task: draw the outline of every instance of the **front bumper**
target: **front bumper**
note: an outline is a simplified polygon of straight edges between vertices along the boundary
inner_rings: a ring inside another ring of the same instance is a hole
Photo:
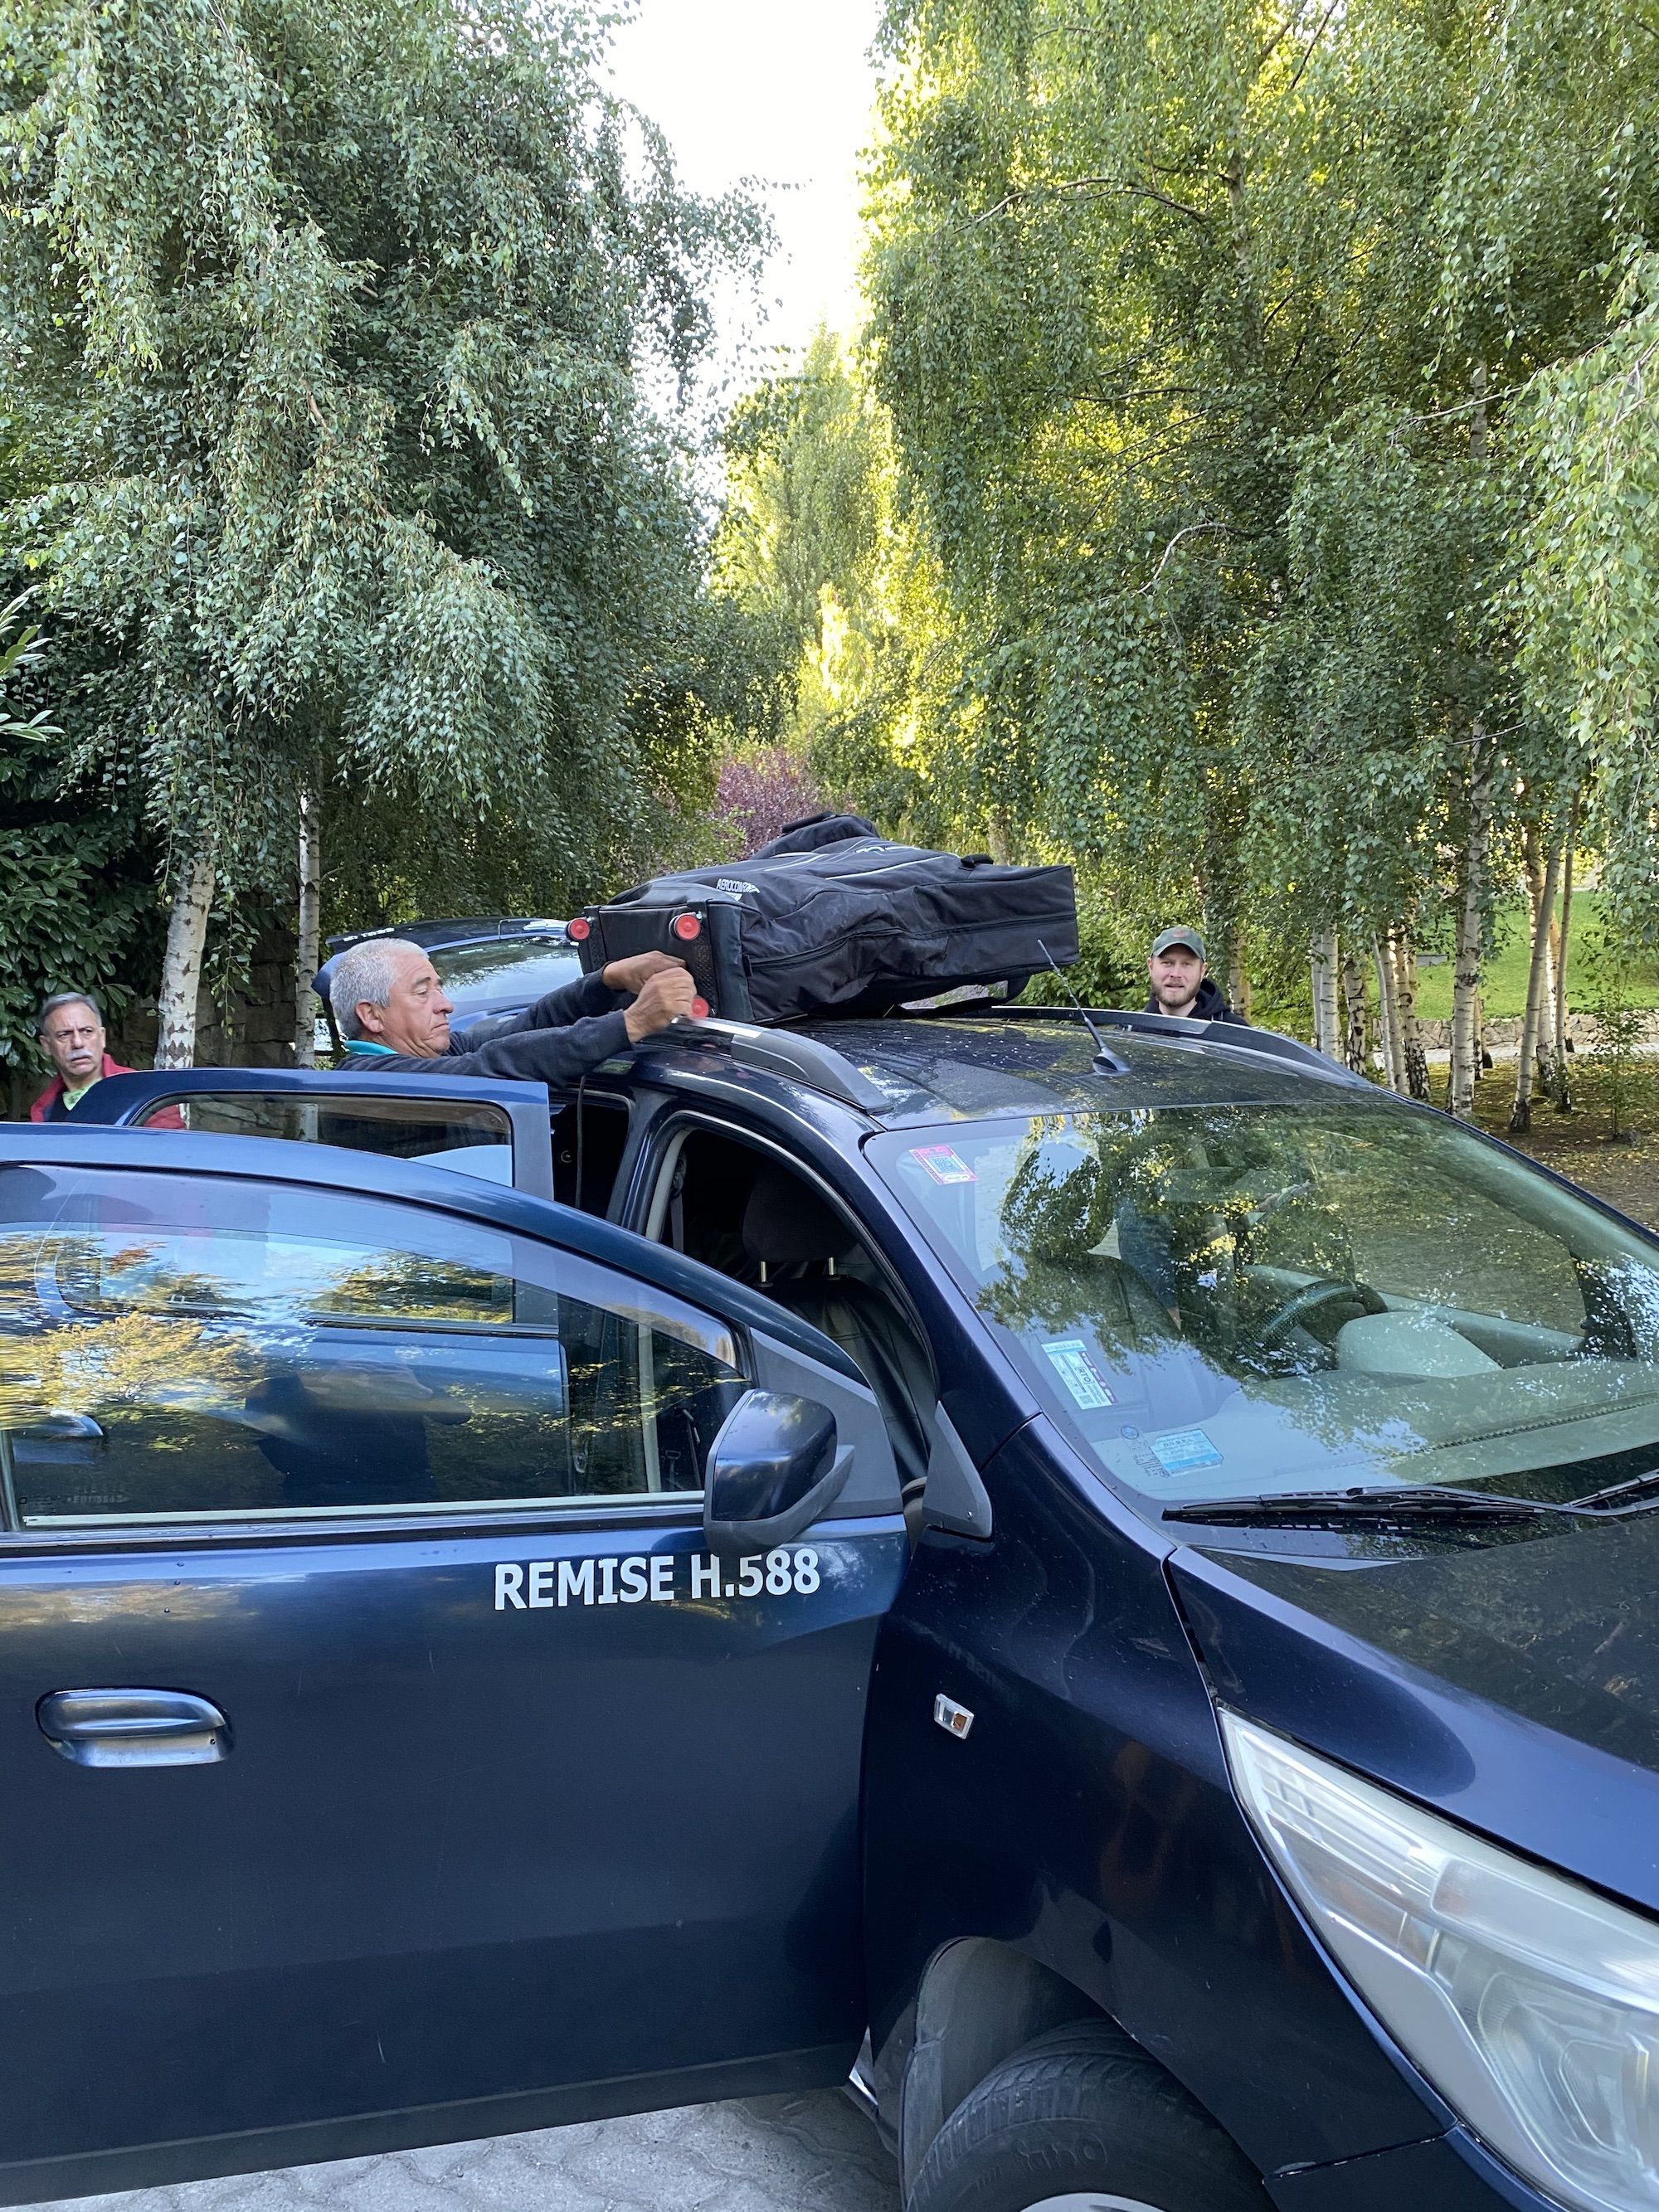
[[[1267,2180],[1267,2191],[1279,2212],[1398,2212],[1408,2206],[1411,2212],[1559,2212],[1559,2207],[1513,2175],[1464,2130],[1456,2127],[1443,2136],[1350,2160],[1284,2172]]]

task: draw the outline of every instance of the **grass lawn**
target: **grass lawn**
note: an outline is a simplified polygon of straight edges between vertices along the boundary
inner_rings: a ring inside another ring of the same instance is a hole
[[[1528,920],[1526,907],[1517,900],[1498,909],[1498,949],[1485,965],[1483,981],[1484,1010],[1489,1019],[1523,1014],[1530,953]],[[1581,1006],[1589,977],[1582,962],[1592,939],[1599,933],[1601,900],[1597,891],[1574,891],[1568,964],[1569,1006]],[[1449,957],[1437,965],[1424,965],[1419,959],[1418,1010],[1420,1018],[1443,1020],[1450,1018],[1454,967]],[[1650,957],[1632,960],[1626,979],[1632,1004],[1644,1007],[1659,1006],[1659,962]]]
[[[1628,1091],[1621,1115],[1629,1132],[1620,1142],[1609,1142],[1610,1122],[1602,1072],[1587,1060],[1574,1071],[1575,1110],[1564,1117],[1547,1104],[1535,1104],[1532,1128],[1525,1137],[1510,1137],[1507,1124],[1514,1097],[1514,1066],[1501,1065],[1477,1085],[1474,1117],[1480,1126],[1581,1184],[1649,1227],[1659,1229],[1659,1063],[1639,1060],[1627,1073]],[[1437,1068],[1431,1076],[1434,1103],[1443,1104],[1443,1073]]]

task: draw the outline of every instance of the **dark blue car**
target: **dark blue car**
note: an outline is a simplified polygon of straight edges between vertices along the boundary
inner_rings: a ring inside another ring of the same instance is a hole
[[[852,2063],[898,2155],[908,2212],[1635,2211],[1659,2199],[1659,1244],[1501,1146],[1266,1035],[1149,1019],[950,1009],[933,1017],[670,1036],[550,1102],[536,1085],[219,1071],[108,1079],[64,1124],[6,1132],[0,1389],[0,1801],[5,1807],[0,2195],[15,2203],[844,2079]],[[133,1127],[175,1103],[188,1134]]]

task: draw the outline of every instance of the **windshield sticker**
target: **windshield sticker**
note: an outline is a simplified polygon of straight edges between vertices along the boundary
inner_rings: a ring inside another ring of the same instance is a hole
[[[943,1186],[975,1182],[978,1179],[975,1170],[948,1145],[933,1145],[912,1149],[910,1157],[919,1162],[934,1181]]]
[[[1203,1430],[1195,1428],[1177,1431],[1149,1439],[1151,1451],[1165,1474],[1178,1474],[1222,1463],[1223,1456]]]
[[[1081,1339],[1046,1343],[1042,1349],[1076,1403],[1085,1411],[1109,1408],[1115,1401]]]

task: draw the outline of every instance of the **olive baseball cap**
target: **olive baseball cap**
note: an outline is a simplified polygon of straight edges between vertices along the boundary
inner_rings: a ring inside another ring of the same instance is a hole
[[[1194,952],[1200,962],[1206,962],[1207,958],[1203,939],[1196,930],[1180,926],[1166,928],[1155,939],[1151,949],[1151,957],[1156,958],[1176,947],[1182,947]]]

